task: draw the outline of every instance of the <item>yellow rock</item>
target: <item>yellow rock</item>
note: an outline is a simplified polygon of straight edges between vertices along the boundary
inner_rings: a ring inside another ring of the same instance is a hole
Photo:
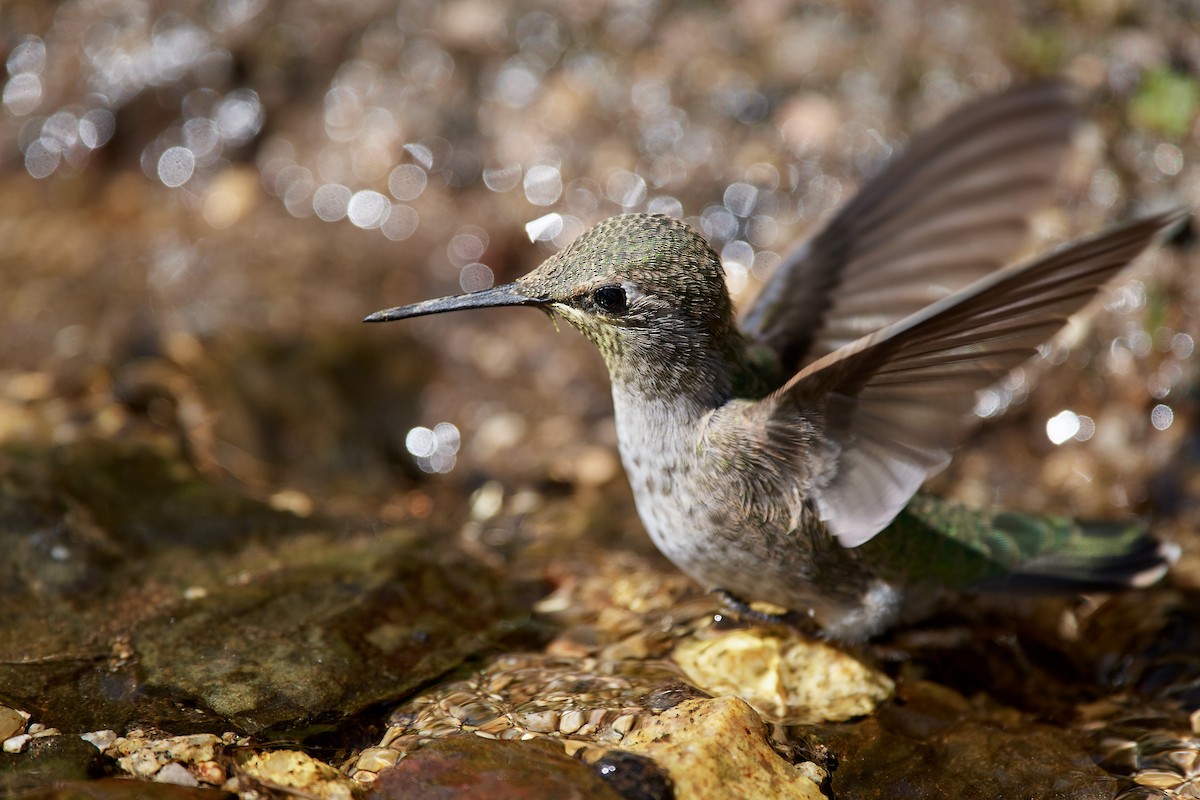
[[[622,740],[620,748],[651,758],[670,775],[675,785],[675,797],[679,800],[720,797],[726,800],[769,798],[773,800],[825,800],[824,796],[802,767],[789,763],[773,750],[767,741],[765,724],[749,705],[734,697],[687,700],[649,720]]]
[[[299,751],[280,750],[249,755],[238,762],[242,773],[267,784],[307,796],[327,800],[351,800],[353,783],[332,767]]]
[[[707,638],[688,638],[678,644],[671,657],[684,671],[691,682],[712,695],[734,695],[746,701],[767,720],[795,724],[840,721],[871,713],[879,704],[891,696],[895,686],[888,677],[832,646],[798,636],[786,638],[760,629],[740,629],[717,634]]]

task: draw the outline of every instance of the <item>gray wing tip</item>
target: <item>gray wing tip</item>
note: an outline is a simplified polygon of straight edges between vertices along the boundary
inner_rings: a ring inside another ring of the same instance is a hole
[[[1158,235],[1162,241],[1168,241],[1174,239],[1187,226],[1191,226],[1193,210],[1185,205],[1176,205],[1165,207],[1147,214],[1146,218],[1160,220],[1160,231]]]

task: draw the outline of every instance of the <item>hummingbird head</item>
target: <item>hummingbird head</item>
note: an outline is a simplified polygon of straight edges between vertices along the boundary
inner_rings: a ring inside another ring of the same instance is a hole
[[[722,355],[742,349],[719,257],[702,237],[681,221],[663,215],[633,214],[614,217],[599,223],[533,271],[509,284],[478,292],[385,310],[366,317],[367,322],[387,321],[454,310],[503,305],[526,305],[540,308],[567,321],[598,346],[614,381],[637,384],[659,393],[678,389],[677,382],[728,383],[728,369],[721,369]]]

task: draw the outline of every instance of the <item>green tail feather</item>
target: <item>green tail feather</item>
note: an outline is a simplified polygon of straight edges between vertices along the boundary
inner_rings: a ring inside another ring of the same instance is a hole
[[[888,530],[863,546],[866,556],[900,578],[911,581],[933,581],[951,588],[1064,592],[1109,591],[1150,585],[1160,579],[1179,552],[1177,547],[1160,541],[1134,522],[1082,522],[1064,517],[1035,517],[1018,513],[977,511],[918,494]]]

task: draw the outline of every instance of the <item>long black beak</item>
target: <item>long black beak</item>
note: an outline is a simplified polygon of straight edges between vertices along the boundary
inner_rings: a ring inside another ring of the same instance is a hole
[[[481,291],[425,301],[410,305],[381,310],[367,316],[363,321],[368,323],[392,321],[458,310],[500,306],[544,306],[548,301],[544,298],[531,296],[515,282]]]

